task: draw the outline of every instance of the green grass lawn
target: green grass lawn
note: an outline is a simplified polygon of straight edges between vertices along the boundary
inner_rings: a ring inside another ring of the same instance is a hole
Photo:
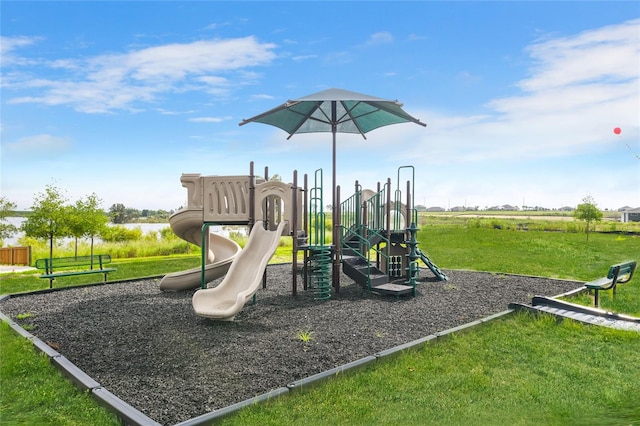
[[[355,424],[518,424],[593,424],[628,425],[639,424],[640,365],[637,361],[640,345],[637,333],[620,331],[517,314],[402,354],[357,372],[339,377],[311,389],[247,409],[225,420],[225,424]],[[592,233],[588,242],[582,233],[523,231],[488,228],[472,224],[423,225],[419,235],[420,247],[440,268],[478,270],[576,279],[586,281],[605,275],[610,265],[631,258],[640,259],[640,236]],[[3,324],[0,330],[0,425],[52,424],[119,424],[116,420],[84,394],[76,390],[25,340]],[[119,271],[109,279],[121,279],[162,274],[199,265],[198,256],[114,262]],[[604,309],[640,316],[640,279],[637,274],[631,282],[620,287],[615,300],[603,291],[601,304]],[[0,294],[48,287],[48,282],[30,274],[11,274],[0,277]],[[585,295],[572,300],[592,306],[592,297]],[[59,279],[55,286],[80,284]]]
[[[118,269],[108,274],[108,281],[115,281],[143,277],[163,275],[170,272],[175,272],[200,266],[200,256],[189,255],[185,256],[159,257],[134,259],[117,259],[107,266]],[[49,288],[49,280],[38,278],[43,271],[28,271],[28,272],[4,274],[0,275],[0,294],[7,294],[45,289]],[[102,279],[102,275],[98,274],[63,277],[54,280],[54,288],[94,283]]]
[[[469,332],[404,353],[391,360],[375,363],[373,367],[329,381],[309,391],[294,393],[266,404],[251,407],[224,421],[223,425],[293,425],[297,424],[404,425],[567,425],[588,424],[629,425],[640,420],[640,406],[637,399],[640,389],[640,365],[637,361],[640,340],[637,334],[586,326],[571,322],[558,323],[549,316],[537,319],[526,314],[517,315],[496,321]]]
[[[117,418],[95,403],[89,394],[81,392],[50,363],[48,357],[37,352],[29,341],[16,335],[4,321],[0,325],[1,358],[0,367],[0,425],[111,425],[118,424]]]

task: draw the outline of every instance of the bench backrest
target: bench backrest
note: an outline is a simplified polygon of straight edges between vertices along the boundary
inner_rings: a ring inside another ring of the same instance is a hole
[[[635,271],[637,263],[636,261],[627,261],[611,266],[608,273],[607,278],[613,279],[618,283],[625,283],[631,280]],[[615,271],[616,267],[619,273],[615,274]]]
[[[101,254],[99,255],[55,258],[51,259],[47,258],[35,260],[35,268],[50,271],[54,269],[75,267],[80,266],[95,266],[102,268],[103,264],[111,263],[111,256],[108,254]]]

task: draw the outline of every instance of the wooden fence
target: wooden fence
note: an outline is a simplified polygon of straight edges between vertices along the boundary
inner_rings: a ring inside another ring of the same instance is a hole
[[[30,245],[25,247],[14,247],[0,248],[0,264],[9,265],[22,265],[29,266],[31,263],[31,249]]]

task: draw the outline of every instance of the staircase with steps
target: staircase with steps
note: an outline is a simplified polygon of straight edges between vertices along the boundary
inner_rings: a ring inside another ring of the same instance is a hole
[[[345,256],[343,259],[343,272],[361,286],[365,289],[379,294],[399,296],[407,294],[413,294],[414,288],[411,286],[396,282],[391,283],[388,275],[371,264],[363,258],[355,256]]]
[[[349,256],[356,256],[360,255],[360,246],[362,242],[366,241],[367,247],[372,247],[376,245],[382,241],[383,237],[377,232],[374,232],[369,234],[365,240],[355,233],[354,233],[347,239],[343,242],[343,246],[342,250],[344,255]]]

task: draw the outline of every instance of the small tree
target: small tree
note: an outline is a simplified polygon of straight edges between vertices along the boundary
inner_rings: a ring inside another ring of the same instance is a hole
[[[83,237],[84,232],[84,228],[83,219],[78,204],[74,205],[68,206],[66,208],[67,224],[69,235],[74,238],[74,255],[77,259],[78,253],[78,239]]]
[[[76,207],[80,212],[83,219],[83,237],[90,238],[90,252],[93,257],[94,241],[95,238],[102,234],[107,225],[109,218],[108,216],[101,207],[102,201],[94,192],[91,195],[87,196],[86,200],[80,200],[76,205]]]
[[[69,223],[70,235],[75,238],[75,255],[78,256],[77,247],[78,238],[89,238],[91,242],[91,254],[93,257],[94,238],[100,235],[107,223],[109,219],[106,213],[100,207],[102,201],[98,197],[94,192],[85,199],[78,200],[75,205],[69,207]]]
[[[591,222],[597,222],[602,220],[603,214],[597,207],[596,203],[592,196],[588,196],[582,199],[583,203],[578,205],[576,209],[573,214],[573,217],[579,220],[582,220],[586,222],[586,236],[588,242],[589,236],[591,226]]]
[[[64,206],[67,200],[60,189],[51,184],[46,186],[45,192],[36,194],[32,208],[32,214],[27,217],[21,227],[27,236],[39,239],[44,239],[49,241],[49,258],[53,259],[53,247],[55,239],[69,235],[67,214],[68,208]]]
[[[1,241],[12,236],[17,232],[17,227],[10,223],[4,223],[11,212],[16,209],[16,204],[12,203],[5,197],[0,197],[0,246],[3,245]]]

